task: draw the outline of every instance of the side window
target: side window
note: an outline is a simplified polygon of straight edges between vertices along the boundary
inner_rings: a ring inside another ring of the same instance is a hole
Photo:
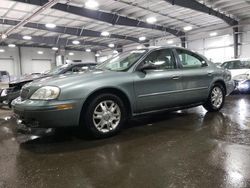
[[[227,69],[228,69],[229,62],[227,62],[225,63],[220,67]]]
[[[88,69],[89,68],[91,70],[92,70],[97,66],[95,65],[89,65]]]
[[[232,61],[230,62],[228,62],[223,65],[224,68],[229,69],[234,69],[234,62]]]
[[[242,62],[238,61],[235,61],[234,64],[233,69],[241,69],[243,65]]]
[[[235,61],[231,61],[224,64],[226,65],[222,67],[225,67],[223,68],[230,69],[237,69],[238,66],[239,68],[240,62]]]
[[[175,60],[172,51],[168,49],[162,49],[164,50],[160,50],[154,51],[147,56],[144,60],[144,64],[151,64],[155,65],[156,69],[160,70],[165,69],[174,69],[175,67]]]
[[[207,66],[207,64],[205,60],[199,56],[193,53],[186,50],[178,49],[176,50],[180,60],[180,62],[183,68],[191,68],[191,69],[195,68],[199,68]]]

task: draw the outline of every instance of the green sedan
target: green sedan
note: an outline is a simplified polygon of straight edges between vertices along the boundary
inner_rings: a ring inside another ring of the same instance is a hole
[[[78,73],[67,75],[63,75],[40,79],[26,85],[22,89],[21,96],[12,102],[14,112],[20,123],[28,127],[50,128],[54,128],[70,126],[80,126],[96,137],[105,137],[113,135],[119,131],[123,126],[126,120],[134,116],[163,111],[177,110],[202,105],[207,111],[219,111],[223,106],[225,100],[225,96],[231,93],[234,88],[234,83],[231,79],[231,75],[229,71],[219,68],[202,56],[186,49],[175,47],[158,47],[125,52],[117,55],[96,67],[96,69],[88,72]]]

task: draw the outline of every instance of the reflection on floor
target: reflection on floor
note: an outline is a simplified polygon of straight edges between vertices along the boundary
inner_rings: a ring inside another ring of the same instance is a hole
[[[19,134],[15,131],[16,124],[14,120],[10,119],[11,111],[4,109],[0,110],[0,187],[110,187],[208,187],[250,187],[250,96],[244,95],[235,95],[228,97],[222,113],[208,113],[200,107],[187,110],[150,116],[131,121],[121,133],[115,137],[102,140],[91,140],[86,136],[82,136],[77,129],[66,129],[47,133],[40,136]]]

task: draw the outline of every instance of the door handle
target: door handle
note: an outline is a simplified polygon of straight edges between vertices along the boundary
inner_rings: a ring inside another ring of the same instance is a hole
[[[174,75],[173,74],[172,79],[177,80],[181,78],[182,77],[178,75]]]
[[[208,71],[208,76],[212,76],[213,75],[213,71]]]

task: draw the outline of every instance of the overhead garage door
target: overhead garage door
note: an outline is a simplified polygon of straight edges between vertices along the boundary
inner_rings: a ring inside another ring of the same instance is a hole
[[[14,75],[14,63],[13,59],[9,58],[0,58],[0,71],[8,71],[10,75]]]
[[[36,72],[40,72],[39,73],[47,71],[51,69],[51,60],[39,60],[33,59],[32,62],[32,73]]]
[[[51,69],[51,60],[49,59],[32,59],[32,61],[30,62],[23,63],[23,74],[37,73],[41,73],[47,71]]]

